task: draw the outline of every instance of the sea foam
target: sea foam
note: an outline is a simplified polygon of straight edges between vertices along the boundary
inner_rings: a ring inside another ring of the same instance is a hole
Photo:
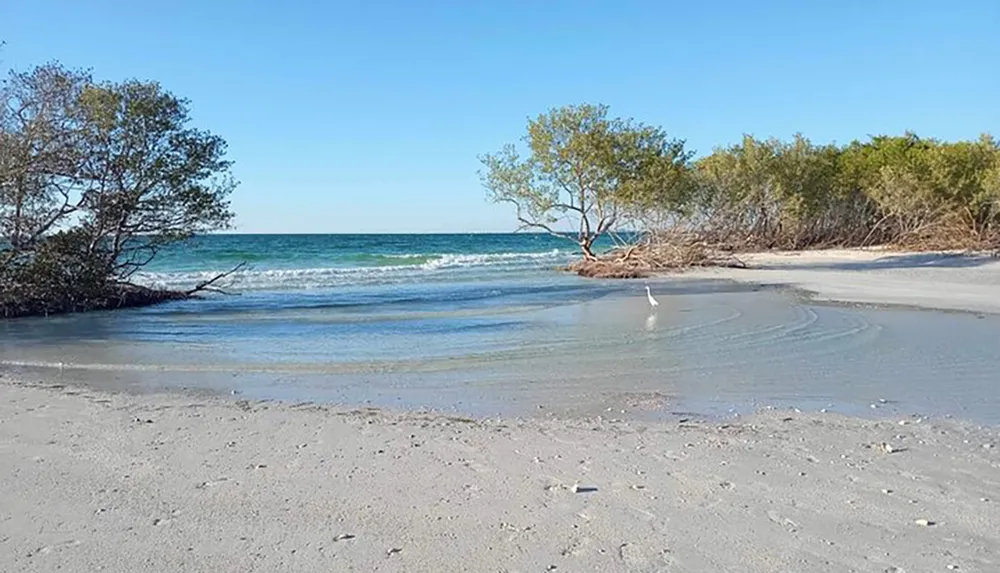
[[[573,256],[567,251],[555,249],[545,252],[526,252],[459,254],[446,253],[426,254],[373,255],[366,258],[370,265],[360,264],[353,266],[293,268],[271,268],[253,267],[237,272],[225,280],[224,284],[236,290],[281,290],[314,289],[353,285],[389,284],[416,281],[472,280],[516,272],[551,269],[570,260]],[[224,269],[174,272],[139,272],[133,278],[137,283],[159,288],[190,288],[221,273]],[[427,259],[418,264],[377,264],[380,259]]]

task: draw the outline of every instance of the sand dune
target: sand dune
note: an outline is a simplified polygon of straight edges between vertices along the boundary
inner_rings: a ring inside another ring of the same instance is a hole
[[[717,422],[646,423],[593,420],[476,421],[430,415],[226,401],[192,397],[112,395],[60,387],[35,387],[0,381],[0,564],[1,571],[606,571],[872,571],[1000,571],[1000,437],[996,430],[919,419],[868,421],[835,415],[768,412],[722,425]]]

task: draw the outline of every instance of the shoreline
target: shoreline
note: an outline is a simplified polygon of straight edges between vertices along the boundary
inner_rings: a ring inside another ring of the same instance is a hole
[[[973,254],[954,252],[911,252],[872,248],[868,249],[841,249],[752,253],[740,255],[747,268],[711,267],[686,269],[680,274],[663,273],[656,276],[699,279],[722,279],[765,286],[788,287],[809,293],[811,301],[901,306],[931,310],[1000,314],[1000,259],[986,254]]]
[[[1000,289],[1000,257],[983,252],[947,251],[898,251],[888,247],[879,246],[863,248],[815,249],[796,251],[758,251],[738,254],[738,259],[746,264],[745,268],[722,265],[699,266],[653,273],[651,278],[675,278],[714,279],[792,288],[808,293],[816,301],[902,306],[916,308],[1000,314],[1000,301],[992,289]],[[92,309],[77,311],[72,310],[0,312],[0,320],[53,317],[93,312],[108,312],[153,306],[176,301],[199,299],[199,293],[194,291],[166,290],[128,284],[120,293],[113,294]],[[570,267],[578,261],[558,270],[562,273],[575,274]],[[611,277],[603,280],[628,281],[635,277]],[[923,283],[921,288],[913,288],[914,280]],[[231,270],[218,276],[225,277]]]
[[[189,363],[178,350],[155,341],[134,350],[135,360],[124,351],[104,352],[113,345],[48,346],[34,355],[29,346],[19,357],[16,330],[9,333],[15,345],[5,354],[1,370],[17,379],[76,384],[113,391],[217,393],[255,398],[427,409],[475,415],[575,416],[604,414],[634,419],[673,419],[697,413],[719,417],[768,405],[816,410],[827,409],[867,417],[869,407],[882,397],[891,400],[884,410],[905,413],[966,415],[971,420],[994,422],[995,402],[988,362],[995,353],[988,341],[1000,323],[965,304],[960,284],[1000,291],[1000,260],[936,253],[903,253],[872,249],[758,254],[749,256],[753,269],[695,269],[667,276],[654,289],[664,304],[651,319],[641,286],[611,281],[621,291],[558,307],[545,318],[566,325],[586,318],[588,331],[614,333],[601,346],[615,351],[604,356],[574,347],[562,354],[507,354],[520,360],[511,375],[498,363],[468,361],[479,369],[476,379],[446,358],[426,359],[427,368],[411,374],[410,369],[420,358],[389,360],[366,369],[340,368],[341,362],[324,362],[325,349],[301,344],[319,358],[286,368],[281,361],[219,361],[246,349],[222,339],[200,339],[201,346],[183,346],[195,350],[224,347]],[[953,347],[949,359],[966,374],[964,390],[940,388],[937,380],[955,370],[924,357],[938,355],[934,337],[920,334],[919,324],[931,324],[929,334],[959,330],[969,338]],[[897,312],[935,305],[883,296],[867,288],[872,285],[906,286],[910,292],[944,288],[950,308],[934,314]],[[896,346],[882,346],[898,367],[884,372],[882,362],[856,350],[884,327]],[[854,368],[822,358],[832,352],[828,337],[853,359]],[[757,345],[766,352],[750,353],[760,331],[781,342]],[[724,294],[750,292],[745,301],[737,295],[713,307],[716,290]],[[840,297],[828,290],[844,282],[846,275],[853,290]],[[728,330],[697,329],[716,320],[728,325]],[[627,369],[632,381],[619,384],[614,381]],[[827,288],[827,297],[802,290],[815,282],[813,293]],[[719,366],[719,355],[728,357],[729,367]],[[572,337],[576,331],[564,328],[559,334]],[[739,385],[756,384],[759,394]],[[747,318],[726,324],[730,315]],[[923,365],[916,369],[898,369],[909,364]],[[558,357],[560,367],[545,366]],[[880,316],[854,318],[872,311]],[[55,327],[42,330],[58,337]],[[899,347],[914,350],[893,355]],[[796,384],[795,380],[811,380],[814,384]]]
[[[0,490],[0,569],[26,571],[82,570],[131,571],[299,570],[475,571],[689,571],[904,571],[929,570],[990,571],[1000,565],[1000,484],[994,478],[1000,466],[1000,430],[953,421],[906,418],[876,421],[839,415],[767,411],[722,423],[541,419],[476,419],[423,413],[240,401],[190,396],[110,394],[83,388],[24,384],[2,378],[0,388]]]
[[[453,571],[801,571],[995,571],[1000,561],[1000,427],[879,410],[877,417],[767,409],[723,420],[696,415],[656,420],[593,416],[471,417],[444,412],[251,400],[196,391],[156,392],[103,391],[87,385],[19,381],[6,371],[0,383],[0,570],[209,571]],[[916,296],[924,309],[943,303],[976,307],[976,293],[1000,285],[1000,261],[936,254],[823,251],[752,255],[752,269],[693,269],[677,278],[714,278],[820,290],[819,299],[903,305]]]

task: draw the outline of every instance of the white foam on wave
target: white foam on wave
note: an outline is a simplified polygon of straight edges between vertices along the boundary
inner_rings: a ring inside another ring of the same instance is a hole
[[[431,260],[419,265],[401,265],[305,268],[291,269],[250,269],[236,273],[228,278],[232,288],[243,290],[284,290],[311,289],[351,285],[391,284],[418,280],[472,277],[476,275],[542,269],[568,261],[571,256],[568,252],[555,249],[549,252],[418,255],[413,256],[431,256]],[[189,288],[222,272],[219,268],[210,270],[181,272],[139,272],[133,278],[137,283],[159,288]]]
[[[528,264],[540,261],[553,261],[567,258],[567,254],[557,249],[548,252],[540,253],[505,253],[483,254],[442,254],[420,266],[428,270],[462,267],[514,265]]]

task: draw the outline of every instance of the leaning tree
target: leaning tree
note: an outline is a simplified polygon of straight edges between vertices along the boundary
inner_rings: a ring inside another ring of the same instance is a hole
[[[644,209],[681,204],[686,170],[691,157],[682,140],[670,139],[661,129],[622,119],[608,117],[608,106],[584,104],[553,109],[529,121],[524,141],[528,156],[522,157],[516,145],[508,144],[496,153],[482,156],[481,180],[492,200],[514,205],[520,229],[533,229],[571,240],[579,246],[586,259],[595,259],[594,244],[601,236],[623,226]]]

